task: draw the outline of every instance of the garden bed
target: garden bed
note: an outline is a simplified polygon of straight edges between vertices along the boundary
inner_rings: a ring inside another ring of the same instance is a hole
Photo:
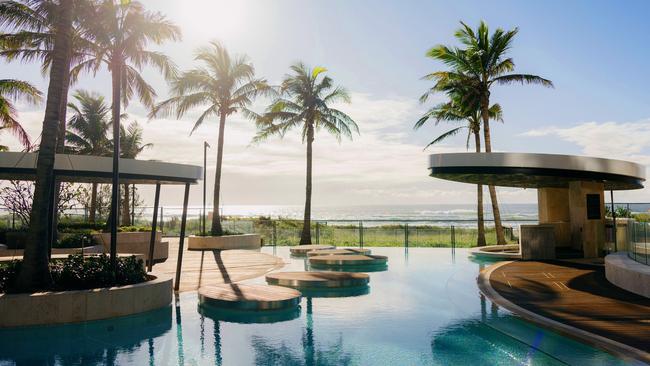
[[[30,293],[18,293],[17,280],[23,264],[18,260],[0,262],[0,327],[8,327],[34,325],[59,324],[108,318],[133,314],[166,306],[171,303],[172,283],[171,278],[157,278],[146,274],[142,260],[134,256],[117,258],[117,271],[113,272],[110,258],[104,254],[91,256],[71,255],[65,258],[53,257],[49,264],[52,283],[41,291]]]
[[[10,327],[59,324],[96,320],[129,315],[169,306],[172,298],[172,278],[151,277],[148,281],[131,285],[85,290],[50,292],[42,292],[30,294],[0,294],[0,327]]]

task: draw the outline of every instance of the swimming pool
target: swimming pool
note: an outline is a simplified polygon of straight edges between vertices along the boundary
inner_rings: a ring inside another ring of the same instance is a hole
[[[126,318],[52,327],[38,327],[0,331],[0,366],[17,364],[80,365],[106,364],[123,365],[403,365],[629,365],[609,354],[527,323],[480,296],[476,283],[479,268],[490,263],[468,258],[468,250],[458,249],[453,253],[449,248],[372,248],[374,254],[389,256],[388,270],[371,272],[370,290],[350,294],[346,297],[324,297],[302,298],[300,310],[257,319],[244,318],[207,311],[199,311],[196,292],[182,293],[172,307]],[[290,263],[281,270],[305,270],[305,259],[291,258],[287,247],[265,247],[262,251],[280,256]],[[247,282],[264,283],[263,277]]]

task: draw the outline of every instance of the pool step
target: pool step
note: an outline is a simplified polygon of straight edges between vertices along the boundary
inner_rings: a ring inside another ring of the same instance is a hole
[[[369,275],[365,273],[335,272],[277,272],[266,275],[266,282],[272,285],[284,286],[294,288],[343,288],[367,286],[369,282]]]
[[[297,290],[285,287],[277,286],[232,283],[230,284],[213,285],[200,287],[198,291],[199,303],[224,309],[254,311],[266,311],[290,309],[299,305],[301,297],[301,293]]]

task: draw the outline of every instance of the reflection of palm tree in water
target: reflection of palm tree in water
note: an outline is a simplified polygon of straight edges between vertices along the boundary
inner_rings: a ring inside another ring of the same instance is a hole
[[[181,316],[180,303],[178,293],[175,296],[175,303],[176,325],[177,337],[178,365],[184,365],[184,360],[183,339],[181,321]]]
[[[315,356],[313,326],[312,309],[312,298],[307,296],[307,304],[306,325],[304,333],[302,338],[305,361],[305,365],[310,366],[314,365]]]
[[[220,328],[220,321],[219,321],[215,319],[213,325],[214,323],[214,328],[213,333],[214,331],[215,351],[215,365],[220,366],[222,365],[221,343]]]
[[[306,324],[303,330],[302,343],[302,356],[298,355],[295,351],[283,343],[278,345],[273,342],[269,342],[261,336],[253,336],[252,346],[255,351],[255,365],[279,364],[286,365],[304,365],[309,366],[320,365],[325,366],[332,365],[348,365],[352,364],[352,357],[350,353],[342,351],[343,347],[343,342],[341,337],[336,344],[320,350],[316,347],[314,334],[313,311],[312,297],[306,297],[307,303],[306,320]]]

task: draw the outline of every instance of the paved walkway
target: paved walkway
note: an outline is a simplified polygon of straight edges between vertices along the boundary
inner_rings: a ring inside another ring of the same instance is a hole
[[[489,282],[493,289],[504,298],[520,307],[542,316],[641,350],[648,356],[650,351],[650,300],[623,290],[611,284],[606,280],[603,266],[556,261],[551,262],[517,261],[500,266],[491,272]]]
[[[229,250],[221,252],[204,251],[189,251],[185,249],[183,257],[183,262],[179,292],[196,290],[203,285],[237,282],[261,276],[284,265],[283,259],[267,254],[250,250]],[[169,257],[165,262],[153,265],[153,274],[175,277],[178,251],[178,238],[165,238],[170,243],[169,252]],[[187,240],[184,245],[187,247]]]

